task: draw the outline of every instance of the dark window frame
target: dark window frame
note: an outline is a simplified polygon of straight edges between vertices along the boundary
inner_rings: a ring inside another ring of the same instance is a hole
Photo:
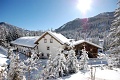
[[[47,50],[50,50],[50,48],[51,47],[47,46]]]

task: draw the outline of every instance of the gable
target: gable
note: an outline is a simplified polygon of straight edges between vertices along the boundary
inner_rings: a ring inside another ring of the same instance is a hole
[[[39,41],[47,35],[49,35],[53,38],[59,43],[62,45],[66,43],[69,43],[69,40],[67,38],[60,34],[54,32],[48,31],[49,32],[45,32],[35,43],[36,44],[38,44]]]
[[[59,41],[50,34],[47,32],[43,34],[35,43],[36,44],[38,44],[39,41],[47,35],[51,36],[51,38],[54,38],[58,43],[63,44],[59,42],[61,41]]]

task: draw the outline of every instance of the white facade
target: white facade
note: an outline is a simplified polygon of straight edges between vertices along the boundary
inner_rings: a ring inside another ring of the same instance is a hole
[[[64,46],[64,44],[59,41],[58,38],[55,38],[57,37],[61,38],[58,36],[55,37],[54,34],[53,32],[46,32],[48,33],[43,36],[42,35],[40,40],[38,40],[37,45],[38,43],[37,48],[38,46],[38,52],[43,52],[41,53],[45,56],[43,57],[47,57],[49,53],[51,56],[51,57],[55,57],[59,52],[58,51],[59,48],[63,48]],[[56,32],[55,34],[57,34]]]

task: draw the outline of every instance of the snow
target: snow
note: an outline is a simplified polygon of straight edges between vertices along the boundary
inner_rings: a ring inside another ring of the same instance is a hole
[[[5,65],[3,64],[7,64],[8,59],[6,58],[0,57],[0,66]]]
[[[7,56],[6,57],[7,53],[6,50],[2,47],[0,45],[0,66],[5,65],[3,64],[7,64],[8,59],[6,58]]]
[[[0,57],[5,58],[3,57],[7,57],[5,55],[1,54],[0,53]]]
[[[44,33],[41,37],[45,35],[47,33],[53,37],[60,42],[60,43],[65,44],[65,43],[70,44],[69,39],[68,39],[61,34],[59,33],[48,31]]]
[[[86,77],[87,75],[81,72],[77,72],[79,73],[74,74],[70,76],[68,76],[57,80],[88,80]]]
[[[56,39],[62,43],[62,44],[67,43],[69,44],[69,40],[61,34],[59,33],[57,33],[49,31],[47,32],[56,38]]]
[[[62,29],[67,25],[65,24],[61,27],[59,28]]]
[[[84,40],[80,40],[73,42],[73,45],[77,45],[82,43],[85,42],[92,45],[102,49],[102,47],[98,45],[88,41]]]
[[[33,43],[36,43],[34,42],[38,40],[39,36],[28,36],[26,37],[21,37],[17,39],[16,40],[11,42],[13,44],[24,46],[31,47],[35,47],[37,45]]]
[[[107,54],[101,53],[99,52],[98,54],[98,58],[103,59],[105,59],[106,55]]]
[[[7,57],[7,50],[0,46],[0,54],[6,55]]]
[[[101,70],[98,66],[96,69],[95,80],[120,80],[120,69],[114,70],[116,69],[110,70],[106,68],[103,69],[105,70]],[[69,76],[61,78],[56,79],[59,80],[91,80],[91,76],[90,78],[91,74],[90,76],[91,71],[84,72],[80,71],[79,72]]]
[[[106,70],[97,69],[96,74],[96,78],[100,79],[109,80],[120,80],[120,70],[119,72],[114,70],[104,69]]]

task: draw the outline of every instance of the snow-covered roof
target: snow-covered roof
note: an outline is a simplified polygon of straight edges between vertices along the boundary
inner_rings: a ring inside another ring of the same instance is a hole
[[[53,37],[62,44],[66,43],[69,44],[70,42],[68,41],[71,41],[62,35],[62,34],[54,32],[48,31],[44,33],[35,43],[39,43],[38,42],[43,36],[47,34],[47,33]]]
[[[40,36],[28,36],[26,37],[21,37],[17,39],[16,40],[11,42],[13,44],[20,45],[21,46],[32,47],[32,48],[36,46],[36,44],[34,44],[38,39]]]
[[[99,39],[100,42],[103,42],[105,40],[103,39]]]
[[[74,46],[85,42],[92,45],[102,49],[102,47],[94,43],[84,40],[79,40],[72,43],[73,46],[74,44]]]
[[[69,43],[69,40],[61,34],[59,33],[57,33],[49,31],[49,33],[53,36],[63,44],[65,43]]]

